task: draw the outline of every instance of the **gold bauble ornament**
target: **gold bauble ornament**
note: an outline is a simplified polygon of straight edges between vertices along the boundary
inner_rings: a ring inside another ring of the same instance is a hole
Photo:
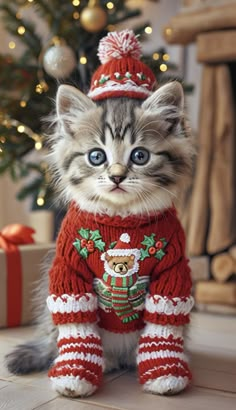
[[[107,22],[107,14],[105,10],[99,5],[99,1],[94,0],[90,0],[87,7],[85,7],[82,11],[80,15],[80,21],[83,28],[87,31],[93,33],[101,31],[106,26]]]

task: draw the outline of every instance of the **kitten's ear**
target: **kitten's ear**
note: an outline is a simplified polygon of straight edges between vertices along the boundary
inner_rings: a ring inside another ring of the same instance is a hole
[[[56,101],[56,108],[58,117],[62,122],[66,131],[71,132],[71,125],[74,119],[78,119],[80,115],[92,109],[96,109],[96,105],[84,94],[80,91],[74,87],[69,85],[60,85],[57,92]]]
[[[147,99],[146,99],[142,105],[142,108],[146,111],[151,114],[155,114],[159,115],[166,121],[170,124],[167,131],[171,132],[176,126],[179,123],[184,106],[184,96],[183,89],[180,83],[176,81],[174,81],[162,86],[158,89]]]

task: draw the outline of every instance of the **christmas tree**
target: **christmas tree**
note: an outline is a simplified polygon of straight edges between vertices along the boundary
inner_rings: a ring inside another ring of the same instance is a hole
[[[42,154],[47,147],[42,119],[46,117],[52,110],[57,87],[60,82],[75,85],[86,93],[88,91],[91,75],[99,64],[96,53],[99,41],[103,37],[110,31],[116,30],[120,23],[142,14],[139,9],[129,9],[125,0],[24,0],[1,0],[0,8],[7,31],[13,35],[13,40],[9,42],[9,48],[12,52],[7,55],[0,55],[1,70],[0,75],[0,174],[9,172],[14,181],[25,178],[25,182],[17,197],[20,201],[28,196],[32,196],[32,209],[52,207],[52,190],[48,165]],[[164,49],[153,51],[152,56],[144,56],[144,61],[151,66],[158,78],[169,68],[173,68],[169,60],[169,56]],[[49,34],[49,40],[45,42],[30,18],[24,17],[29,8],[33,8],[34,12],[47,26]],[[130,21],[128,24],[143,41],[152,31],[148,22],[138,27],[131,27]],[[19,42],[24,44],[24,49],[20,57],[14,57],[14,49]]]

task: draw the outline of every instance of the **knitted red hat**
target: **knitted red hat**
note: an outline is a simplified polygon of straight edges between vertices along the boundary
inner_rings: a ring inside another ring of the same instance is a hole
[[[126,97],[140,99],[146,99],[151,93],[156,83],[156,79],[151,69],[140,60],[141,54],[141,45],[133,31],[127,29],[119,32],[111,32],[99,42],[98,55],[102,65],[97,69],[92,77],[91,86],[88,96],[93,100],[101,100],[110,97]]]

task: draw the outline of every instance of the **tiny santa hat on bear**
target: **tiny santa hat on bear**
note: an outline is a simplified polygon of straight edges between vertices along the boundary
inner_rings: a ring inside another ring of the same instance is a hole
[[[118,32],[111,32],[105,37],[101,39],[98,49],[98,54],[101,64],[92,76],[91,85],[88,95],[92,100],[101,100],[106,98],[119,97],[126,97],[140,99],[146,99],[152,92],[156,84],[156,79],[154,74],[150,68],[140,60],[141,56],[141,45],[133,31],[128,29]]]
[[[134,255],[136,260],[136,261],[140,259],[140,250],[136,248],[132,248],[130,244],[130,237],[128,233],[123,233],[120,237],[114,248],[110,249],[101,256],[101,260],[105,260],[105,255],[107,254],[110,256],[129,256]]]

